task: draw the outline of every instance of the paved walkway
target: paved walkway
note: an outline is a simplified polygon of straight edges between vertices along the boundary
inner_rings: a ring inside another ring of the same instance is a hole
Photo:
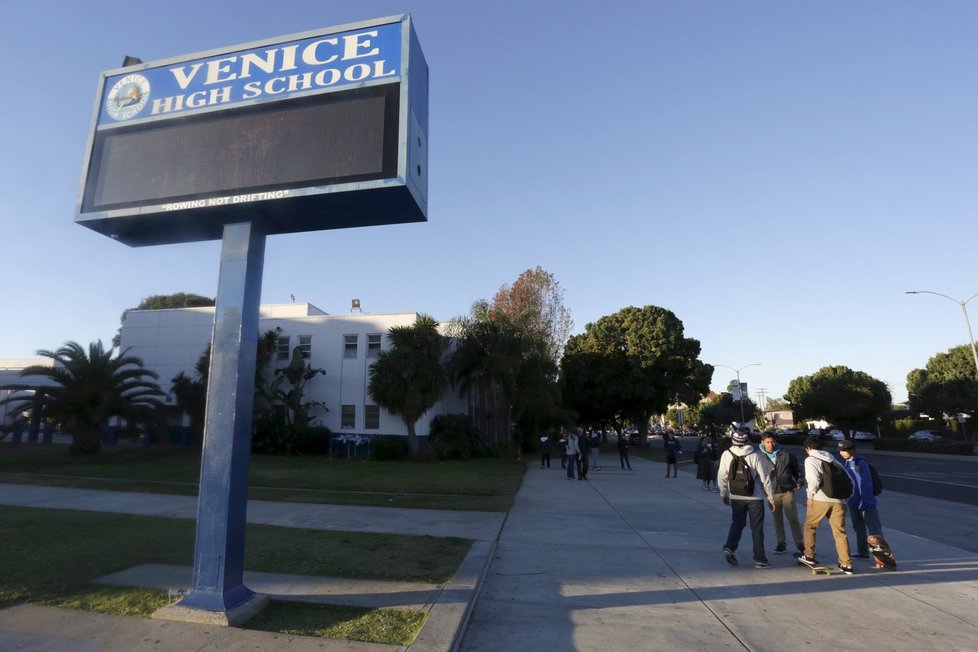
[[[885,532],[899,560],[900,571],[874,571],[870,560],[855,560],[857,575],[814,576],[787,555],[772,555],[773,528],[769,514],[765,519],[771,569],[753,569],[749,531],[745,532],[738,554],[741,566],[728,566],[721,553],[731,515],[716,493],[703,491],[691,472],[681,471],[678,478],[665,478],[662,465],[633,459],[634,472],[621,471],[612,456],[604,455],[604,470],[590,473],[588,482],[566,480],[559,468],[544,470],[531,466],[508,519],[460,648],[464,650],[771,650],[978,650],[978,555],[888,528]],[[835,567],[834,547],[826,524],[818,532],[817,554],[821,560]],[[880,497],[885,515],[887,494]]]
[[[429,619],[412,650],[612,650],[870,650],[978,650],[978,555],[890,527],[886,531],[901,564],[898,572],[877,572],[867,560],[856,560],[856,575],[813,576],[786,555],[768,554],[775,568],[758,570],[750,564],[749,533],[745,533],[738,568],[726,564],[720,552],[729,520],[729,509],[683,470],[677,479],[662,477],[664,466],[635,458],[632,472],[618,470],[616,456],[603,454],[604,470],[591,473],[589,482],[567,481],[559,465],[543,471],[532,462],[510,515],[249,502],[249,521],[330,529],[464,536],[477,541],[453,582],[445,586],[360,583],[331,579],[248,574],[248,583],[287,599],[290,592],[317,600],[429,610]],[[21,651],[74,650],[394,650],[399,648],[122,617],[22,605],[0,611],[0,649]],[[194,518],[195,499],[183,497],[0,485],[0,503],[55,508],[87,509]],[[161,566],[128,569],[149,586],[174,586],[190,568]],[[888,505],[915,505],[908,518],[919,512],[950,512],[945,502],[886,493],[881,498],[886,526]],[[834,566],[834,549],[825,525],[819,532],[818,557]],[[104,581],[132,581],[132,577],[109,578]]]

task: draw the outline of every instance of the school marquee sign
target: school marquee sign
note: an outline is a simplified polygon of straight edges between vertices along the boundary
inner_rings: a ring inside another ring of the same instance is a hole
[[[427,217],[428,68],[408,15],[294,35],[108,71],[101,74],[83,171],[76,222],[134,246],[221,238],[223,225],[248,219],[267,234],[419,221]]]

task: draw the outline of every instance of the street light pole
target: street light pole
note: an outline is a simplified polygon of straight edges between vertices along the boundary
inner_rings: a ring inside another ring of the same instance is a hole
[[[743,402],[743,392],[741,388],[740,377],[740,371],[752,366],[761,366],[761,363],[752,363],[739,368],[735,368],[727,365],[717,364],[712,365],[715,367],[723,367],[735,371],[736,375],[738,389],[740,392],[740,398],[739,402],[741,417],[741,426],[742,428],[745,421]]]
[[[964,316],[969,337],[970,345],[973,357],[975,363],[976,375],[978,375],[978,350],[976,346],[969,317],[966,308],[967,303],[978,297],[978,293],[965,300],[959,300],[941,293],[932,291],[919,291],[906,291],[905,294],[930,294],[942,297],[960,305]]]

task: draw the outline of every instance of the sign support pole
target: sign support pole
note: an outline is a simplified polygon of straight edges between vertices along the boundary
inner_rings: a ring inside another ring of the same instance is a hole
[[[269,602],[267,597],[256,594],[243,584],[243,565],[248,479],[258,335],[259,312],[265,241],[265,235],[251,222],[224,225],[207,396],[192,587],[190,593],[177,604],[157,612],[156,617],[228,625],[239,625],[261,610]]]

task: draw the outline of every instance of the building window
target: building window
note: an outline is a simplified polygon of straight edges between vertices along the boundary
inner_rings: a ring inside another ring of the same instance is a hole
[[[357,358],[358,336],[356,335],[344,335],[344,358],[349,358],[353,359]]]
[[[365,406],[365,430],[378,430],[380,427],[380,407],[377,405],[371,405],[369,404]]]
[[[301,335],[298,337],[299,343],[298,348],[299,348],[301,355],[303,359],[309,359],[311,356],[311,345],[312,335]]]
[[[381,334],[367,334],[367,341],[368,351],[367,349],[368,358],[377,358],[381,350]]]
[[[352,405],[341,405],[341,429],[355,429],[356,413],[356,406],[351,404]]]
[[[277,359],[282,360],[286,360],[290,359],[290,336],[279,336],[277,340]]]

